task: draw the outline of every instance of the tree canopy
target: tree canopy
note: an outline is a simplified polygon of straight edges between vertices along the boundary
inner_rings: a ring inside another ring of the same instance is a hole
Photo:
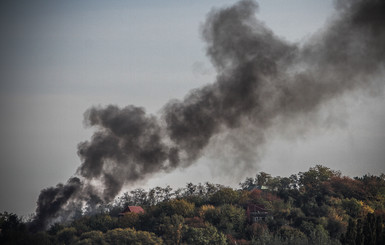
[[[187,183],[185,188],[174,190],[170,187],[156,187],[147,191],[143,189],[137,189],[124,194],[111,203],[99,206],[96,210],[82,210],[71,222],[54,224],[46,231],[29,231],[29,221],[24,221],[15,214],[5,212],[0,214],[0,244],[198,244],[351,244],[385,244],[385,175],[368,175],[352,178],[343,175],[339,172],[317,164],[308,170],[288,177],[273,176],[264,172],[257,173],[254,177],[247,177],[238,189],[210,183],[199,184]],[[145,213],[128,213],[118,216],[128,205],[138,205],[144,207]]]

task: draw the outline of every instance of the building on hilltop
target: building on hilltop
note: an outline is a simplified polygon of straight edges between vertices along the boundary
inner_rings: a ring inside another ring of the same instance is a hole
[[[269,217],[271,217],[271,215],[270,210],[266,209],[264,205],[258,204],[248,204],[246,210],[247,217],[249,222],[252,223],[254,223],[264,221]]]
[[[123,212],[119,213],[119,216],[123,216],[127,213],[135,213],[140,214],[145,212],[143,208],[140,206],[127,206],[127,207]]]

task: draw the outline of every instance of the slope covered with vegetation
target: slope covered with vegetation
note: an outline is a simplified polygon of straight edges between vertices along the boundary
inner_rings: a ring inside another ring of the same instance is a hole
[[[369,175],[353,178],[343,176],[338,172],[323,166],[318,165],[305,172],[294,174],[289,177],[275,177],[263,172],[258,173],[255,178],[248,178],[240,184],[239,189],[208,183],[195,185],[189,182],[185,187],[174,191],[169,187],[164,188],[158,187],[149,190],[137,189],[120,197],[113,203],[100,206],[97,211],[79,211],[77,216],[70,222],[53,224],[47,231],[34,232],[28,231],[28,222],[23,222],[16,214],[0,213],[0,244],[7,244],[385,244],[385,175],[375,176]],[[262,207],[267,213],[263,220],[250,221],[250,213],[246,208],[251,205]],[[122,217],[117,215],[129,205],[143,206],[145,213],[125,213]]]

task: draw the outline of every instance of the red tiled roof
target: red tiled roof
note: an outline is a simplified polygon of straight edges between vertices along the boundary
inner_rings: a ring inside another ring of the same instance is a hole
[[[122,214],[129,212],[136,213],[140,214],[138,213],[144,213],[144,209],[142,207],[138,206],[128,206],[123,212],[118,215],[124,215]]]
[[[142,207],[138,206],[128,206],[129,211],[135,213],[144,213],[144,211]]]

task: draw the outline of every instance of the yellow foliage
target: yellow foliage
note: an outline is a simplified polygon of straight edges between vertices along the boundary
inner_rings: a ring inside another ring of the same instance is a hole
[[[195,204],[193,203],[191,203],[183,199],[179,200],[178,199],[174,199],[174,200],[169,201],[169,206],[171,207],[172,213],[174,213],[182,216],[187,217],[193,214],[195,209]]]
[[[335,208],[331,208],[329,211],[329,217],[337,221],[342,222],[343,222],[343,218],[338,212]]]
[[[198,212],[199,213],[199,217],[203,218],[205,214],[208,210],[212,210],[216,208],[212,205],[204,205],[202,206],[201,207]]]
[[[374,209],[372,208],[368,205],[362,201],[359,201],[359,202],[361,206],[363,211],[363,215],[365,216],[369,213],[372,213],[370,214],[374,213]]]

